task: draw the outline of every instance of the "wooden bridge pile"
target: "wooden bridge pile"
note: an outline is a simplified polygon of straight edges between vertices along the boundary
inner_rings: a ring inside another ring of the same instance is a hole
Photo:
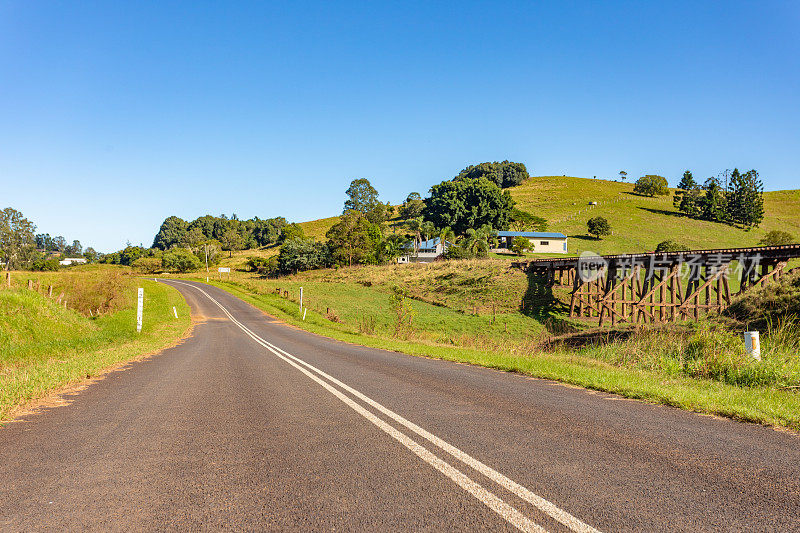
[[[697,318],[710,311],[721,311],[731,304],[732,294],[738,294],[750,288],[763,285],[780,278],[784,274],[791,259],[800,258],[800,245],[777,246],[600,256],[587,254],[574,258],[543,259],[512,263],[513,267],[520,268],[545,286],[571,288],[570,317],[596,318],[601,326],[608,320],[613,325],[621,322],[638,323],[672,321]]]

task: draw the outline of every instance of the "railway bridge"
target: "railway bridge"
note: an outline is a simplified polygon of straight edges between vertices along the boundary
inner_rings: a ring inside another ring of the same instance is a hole
[[[512,263],[512,267],[520,268],[530,275],[538,277],[545,286],[570,288],[569,317],[596,318],[600,324],[663,322],[691,319],[697,320],[701,315],[710,311],[721,311],[731,304],[731,297],[753,287],[761,286],[778,279],[787,272],[788,261],[800,257],[800,245],[794,245],[685,251],[679,252],[630,254],[601,256],[585,253],[579,257],[531,260]]]

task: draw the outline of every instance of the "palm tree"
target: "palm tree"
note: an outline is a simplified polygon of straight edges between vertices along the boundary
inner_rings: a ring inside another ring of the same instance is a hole
[[[438,230],[438,236],[443,247],[443,250],[446,251],[446,247],[448,242],[454,242],[456,237],[454,231],[448,226]]]
[[[436,228],[433,222],[427,221],[422,223],[420,228],[422,233],[425,235],[426,240],[429,240],[431,236],[436,232]]]
[[[406,225],[409,230],[413,236],[413,240],[414,250],[416,254],[419,250],[419,246],[421,239],[421,235],[423,222],[421,217],[413,218],[406,221]]]

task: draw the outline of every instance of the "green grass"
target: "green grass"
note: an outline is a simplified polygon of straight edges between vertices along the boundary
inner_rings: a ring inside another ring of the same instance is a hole
[[[386,335],[366,335],[347,325],[333,322],[317,311],[310,310],[303,322],[296,303],[271,293],[257,293],[245,284],[223,282],[214,284],[289,323],[314,333],[347,342],[419,356],[462,362],[554,380],[591,389],[615,393],[627,397],[681,408],[697,412],[725,416],[740,420],[785,427],[800,430],[800,394],[774,386],[743,387],[715,379],[703,379],[676,372],[669,374],[655,369],[647,370],[636,365],[604,360],[594,349],[581,351],[558,350],[547,353],[533,347],[519,344],[510,344],[489,349],[482,347],[450,346],[413,339],[396,338]]]
[[[652,251],[659,242],[669,239],[677,241],[693,249],[701,249],[755,246],[767,231],[780,228],[800,238],[800,190],[765,192],[765,218],[760,227],[747,231],[723,224],[691,219],[683,216],[672,206],[673,188],[669,196],[653,198],[633,194],[633,184],[603,180],[557,176],[532,177],[520,186],[509,189],[519,208],[545,218],[549,223],[549,230],[563,233],[569,236],[568,249],[571,254],[587,250],[608,254]],[[598,240],[587,236],[586,221],[593,216],[602,216],[608,219],[614,234]],[[596,201],[600,205],[588,206],[590,201]]]
[[[231,284],[249,293],[272,296],[279,288],[282,294],[288,291],[288,298],[282,298],[290,307],[299,304],[299,288],[303,286],[305,307],[328,318],[327,322],[340,331],[378,336],[394,335],[397,329],[397,314],[390,301],[391,290],[403,276],[402,272],[397,273],[398,279],[386,279],[382,281],[348,280],[345,269],[302,274],[277,280],[265,280],[243,273],[233,273]],[[496,346],[506,342],[536,342],[545,331],[541,323],[516,311],[498,305],[494,307],[483,305],[476,309],[460,309],[445,305],[443,300],[432,297],[429,302],[409,297],[406,301],[412,313],[412,327],[404,334],[407,338],[422,342],[464,346]],[[467,288],[473,292],[482,292],[481,286],[473,282]],[[451,297],[465,304],[464,294],[455,294]],[[426,294],[438,294],[446,300],[449,296],[434,289]],[[411,295],[419,284],[410,280],[405,286],[412,287]],[[344,276],[337,281],[314,276]],[[204,277],[195,275],[190,277],[203,281]],[[481,280],[462,276],[461,279]]]
[[[178,339],[190,325],[189,307],[177,291],[165,285],[146,280],[139,280],[126,276],[118,289],[124,305],[92,319],[73,309],[68,309],[43,295],[25,288],[0,289],[0,421],[8,420],[16,408],[47,395],[51,391],[79,382],[88,377],[96,375],[106,368],[141,355],[157,351]],[[135,306],[137,285],[145,288],[144,315],[142,334],[136,334]],[[96,279],[96,271],[90,271],[88,285]],[[49,280],[57,281],[59,273],[47,274]],[[172,310],[173,305],[177,308],[180,319],[175,319]],[[78,277],[78,271],[69,273]]]

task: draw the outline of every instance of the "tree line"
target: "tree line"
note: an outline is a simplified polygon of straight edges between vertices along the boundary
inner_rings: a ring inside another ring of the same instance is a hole
[[[728,178],[726,187],[717,177],[708,178],[701,186],[694,178],[690,170],[685,171],[673,199],[674,206],[681,212],[690,217],[729,224],[745,228],[757,227],[764,219],[763,185],[756,170],[752,170],[742,173],[735,168]]]

